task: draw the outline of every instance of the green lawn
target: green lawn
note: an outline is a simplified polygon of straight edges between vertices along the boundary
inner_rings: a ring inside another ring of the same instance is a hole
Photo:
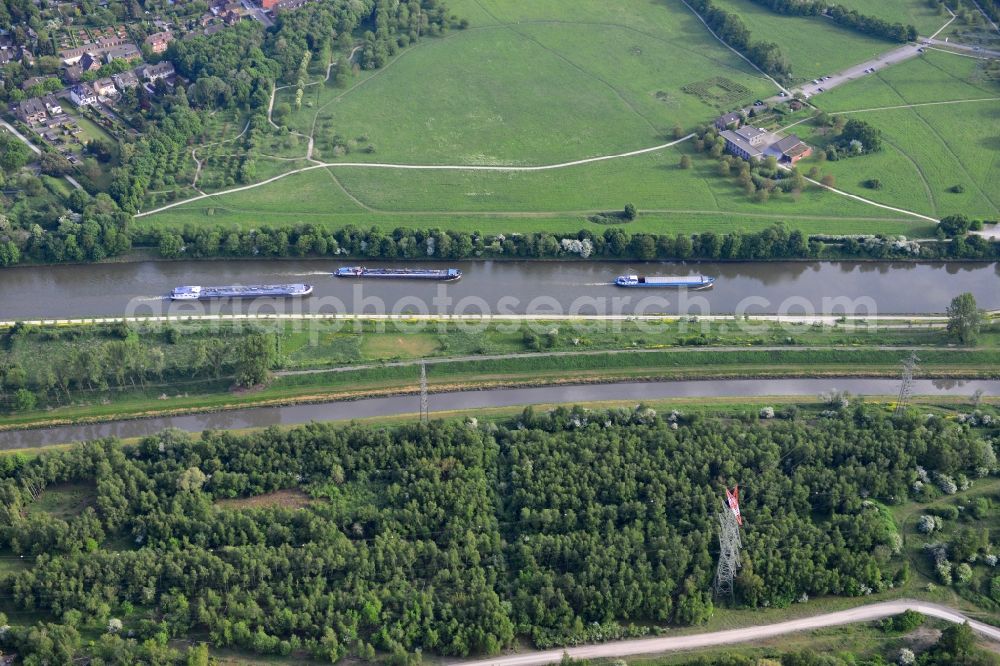
[[[451,5],[457,15],[469,18],[472,26],[403,51],[382,70],[362,73],[342,89],[323,83],[307,87],[302,106],[280,121],[294,132],[315,135],[315,157],[330,162],[381,162],[411,164],[540,165],[629,151],[662,143],[677,123],[687,131],[740,103],[773,93],[773,86],[716,41],[683,5],[630,0],[614,3],[584,0],[568,8],[555,0],[459,0]],[[733,179],[720,179],[714,159],[697,155],[689,171],[676,166],[687,144],[653,153],[550,171],[526,172],[428,171],[339,166],[292,175],[258,188],[188,204],[138,221],[144,227],[211,223],[237,227],[310,222],[327,226],[438,227],[475,231],[572,233],[594,225],[588,217],[635,203],[641,215],[627,230],[666,233],[762,228],[778,220],[809,233],[882,233],[922,236],[932,232],[929,223],[812,188],[797,196],[780,195],[763,204],[751,201]],[[927,187],[913,163],[889,150],[883,155],[829,166],[839,183],[855,192],[876,168],[888,186],[872,198],[928,214],[955,209],[986,216],[992,209],[985,186],[993,174],[988,144],[970,144],[935,150],[935,136],[922,153],[894,140],[907,155],[930,161]],[[899,100],[934,101],[988,96],[991,86],[976,79],[973,60],[940,55],[887,70],[893,89],[880,76],[856,82],[819,98],[825,109],[842,110],[903,103]],[[721,0],[743,14],[758,38],[780,40],[797,68],[823,62],[809,77],[853,63],[893,45],[832,26],[823,20],[779,17],[744,0]],[[257,148],[264,155],[305,156],[307,139],[282,133]],[[212,177],[238,163],[225,156],[236,144],[224,144],[207,150],[206,192],[213,189]],[[258,156],[255,176],[261,180],[307,164],[302,160],[277,160]],[[952,122],[957,138],[985,120],[977,117]],[[966,194],[945,196],[943,189],[967,180]],[[917,10],[910,0],[891,0],[892,11]],[[277,92],[278,105],[295,99],[293,87]]]
[[[836,176],[839,187],[883,203],[905,207],[932,216],[964,213],[975,218],[995,219],[1000,213],[1000,199],[996,185],[1000,180],[1000,140],[990,128],[997,128],[997,101],[984,101],[851,113],[848,117],[862,119],[882,130],[886,144],[883,151],[874,155],[825,164],[823,168]],[[946,54],[930,52],[924,56],[818,97],[815,103],[825,110],[838,111],[1000,97],[1000,85],[978,80],[976,60]],[[863,183],[873,178],[881,180],[884,188],[876,191],[865,188]],[[956,185],[962,185],[966,191],[956,194],[949,190]],[[814,142],[821,143],[822,139],[812,136]]]
[[[793,82],[801,82],[836,72],[899,46],[891,42],[866,36],[855,31],[839,27],[831,21],[818,17],[805,17],[781,15],[747,0],[714,0],[717,6],[740,16],[750,31],[753,40],[778,43],[790,63]]]
[[[879,0],[875,3],[871,0],[836,0],[838,4],[857,11],[863,14],[880,18],[884,20],[915,26],[921,36],[929,36],[934,33],[946,23],[950,17],[942,7],[940,13],[935,9],[930,8],[926,0]]]

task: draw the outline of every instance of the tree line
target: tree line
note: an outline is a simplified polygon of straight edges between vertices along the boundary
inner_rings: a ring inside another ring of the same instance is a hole
[[[218,646],[236,646],[265,654],[305,654],[330,662],[349,656],[369,659],[382,652],[395,664],[413,663],[420,650],[451,656],[495,653],[525,635],[539,647],[646,634],[651,623],[699,624],[713,615],[712,583],[721,488],[739,483],[745,519],[743,565],[736,583],[736,604],[743,607],[782,606],[816,595],[862,596],[897,585],[908,577],[897,528],[881,503],[904,503],[922,473],[972,478],[995,472],[994,432],[915,412],[895,418],[876,406],[845,402],[816,422],[800,420],[792,410],[765,426],[749,416],[739,420],[657,413],[645,407],[599,411],[563,407],[484,424],[472,419],[378,427],[318,424],[246,434],[207,431],[197,438],[169,430],[129,448],[107,439],[33,457],[0,458],[0,547],[33,559],[33,565],[0,575],[0,591],[11,607],[41,615],[36,625],[16,625],[0,636],[0,647],[33,654],[32,631],[65,636],[81,630],[127,635],[136,649],[195,634]],[[91,489],[92,503],[75,515],[59,517],[36,508],[34,503],[70,483]],[[255,508],[222,507],[220,500],[264,495],[280,490],[300,496],[299,507],[262,503]],[[97,649],[76,644],[72,652]]]
[[[750,31],[740,16],[717,7],[711,0],[690,0],[689,4],[698,12],[707,24],[722,40],[745,56],[769,75],[781,78],[789,77],[792,67],[777,43],[752,40]]]
[[[916,255],[909,246],[890,237],[861,237],[807,236],[800,231],[778,224],[756,232],[738,231],[719,233],[710,231],[694,234],[629,233],[621,226],[610,226],[602,231],[585,229],[569,236],[542,232],[503,234],[434,229],[397,228],[389,232],[376,227],[363,229],[350,225],[334,230],[313,225],[265,226],[250,230],[236,229],[227,232],[214,228],[187,226],[180,230],[163,231],[143,242],[155,245],[164,258],[231,256],[236,257],[299,257],[320,256],[415,260],[429,260],[497,258],[573,258],[663,260],[770,260],[844,257],[929,259],[940,258],[988,259],[1000,257],[1000,244],[978,236],[963,237],[949,243],[922,243]],[[768,171],[765,164],[750,174],[752,184],[776,177],[776,170]],[[772,187],[794,186],[802,180],[793,176],[773,180]],[[728,170],[736,169],[727,161]]]
[[[146,389],[148,385],[180,380],[213,381],[231,377],[237,386],[249,387],[261,383],[279,362],[277,337],[253,328],[225,328],[212,335],[182,335],[174,328],[155,328],[140,335],[138,330],[123,322],[86,329],[41,328],[18,323],[0,338],[4,348],[0,353],[0,410],[15,412],[29,411],[41,406],[65,404],[83,395],[122,389]]]

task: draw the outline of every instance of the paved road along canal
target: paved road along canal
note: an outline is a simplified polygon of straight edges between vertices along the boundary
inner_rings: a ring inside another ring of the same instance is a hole
[[[430,411],[443,411],[549,403],[565,403],[616,400],[648,400],[677,397],[812,396],[834,388],[861,395],[894,395],[898,390],[899,381],[882,379],[814,379],[708,380],[701,381],[641,382],[441,393],[430,395]],[[410,395],[349,401],[275,407],[255,408],[185,416],[142,419],[86,425],[14,431],[0,431],[0,449],[39,447],[72,441],[114,436],[123,438],[143,436],[171,427],[193,432],[209,429],[236,429],[398,415],[419,412],[419,397]],[[988,395],[1000,394],[1000,380],[916,380],[914,384],[914,395],[970,395],[980,388]]]
[[[785,262],[732,264],[706,263],[552,262],[454,262],[446,265],[462,268],[465,276],[455,284],[339,279],[330,275],[341,263],[330,260],[284,261],[196,261],[14,267],[0,271],[0,320],[167,314],[201,314],[241,312],[411,313],[613,314],[660,313],[700,315],[736,313],[745,314],[922,314],[943,312],[954,295],[971,291],[984,309],[1000,309],[1000,263],[934,263]],[[181,285],[219,285],[299,282],[314,284],[314,295],[302,301],[261,299],[250,302],[172,303],[164,298],[173,287]],[[713,289],[682,294],[674,290],[620,289],[611,284],[616,276],[627,273],[652,274],[706,274],[719,279]]]

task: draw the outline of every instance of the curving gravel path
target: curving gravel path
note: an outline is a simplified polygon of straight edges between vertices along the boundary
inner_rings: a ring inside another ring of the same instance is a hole
[[[972,629],[991,641],[1000,642],[1000,629],[968,618],[955,609],[932,603],[907,599],[865,605],[847,610],[766,625],[692,635],[631,640],[542,651],[537,651],[455,663],[449,666],[533,666],[560,662],[565,654],[575,659],[590,659],[611,658],[695,649],[751,642],[797,632],[860,622],[872,621],[899,614],[909,609],[936,618],[955,623],[969,622]]]

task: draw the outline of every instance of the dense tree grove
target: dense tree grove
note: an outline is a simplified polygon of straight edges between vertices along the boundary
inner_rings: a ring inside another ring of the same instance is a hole
[[[917,32],[915,26],[889,22],[876,17],[865,15],[837,4],[830,4],[822,0],[750,0],[756,4],[764,6],[780,14],[802,16],[814,16],[825,15],[841,26],[874,36],[893,41],[902,42],[916,40]]]
[[[139,211],[148,190],[176,188],[178,174],[189,165],[193,143],[206,127],[206,114],[232,109],[250,117],[245,147],[248,153],[262,131],[270,131],[265,115],[273,86],[282,79],[294,81],[301,63],[319,59],[323,74],[336,48],[347,53],[360,36],[362,43],[354,58],[360,66],[371,69],[383,66],[392,55],[425,36],[434,36],[467,24],[451,15],[440,0],[335,0],[309,4],[293,12],[280,13],[274,26],[266,30],[258,21],[246,21],[212,35],[174,40],[162,58],[172,62],[185,83],[172,92],[160,81],[154,95],[140,87],[124,94],[118,109],[139,133],[121,136],[119,165],[111,169],[111,183],[106,189],[118,211],[100,205],[100,219],[86,213],[88,194],[75,191],[67,200],[20,208],[7,219],[0,217],[0,267],[28,259],[39,261],[93,261],[120,254],[132,247],[127,218]],[[1,0],[0,5],[0,28],[17,21],[19,30],[30,24],[42,32],[34,4],[20,0]],[[22,142],[0,135],[0,177],[18,171],[32,157]],[[102,170],[92,159],[92,178],[83,167],[78,177],[93,195],[105,188],[94,183]],[[64,224],[66,208],[84,216],[80,229]],[[245,159],[238,172],[241,183],[253,180],[253,163]],[[69,169],[69,164],[50,159],[42,164],[47,174]],[[112,154],[95,144],[91,148],[101,162],[108,162]],[[342,81],[347,60],[342,54],[336,80]],[[15,66],[10,68],[11,84],[23,78]],[[30,187],[42,194],[42,182],[30,177]],[[103,71],[91,74],[105,76],[111,71]]]
[[[751,41],[751,34],[740,16],[726,11],[714,5],[711,0],[691,0],[689,4],[699,13],[711,29],[723,40],[733,48],[742,53],[765,72],[775,77],[787,77],[791,71],[789,62],[781,51],[779,46],[773,42]]]
[[[169,328],[140,332],[123,323],[90,329],[41,329],[19,323],[0,336],[0,343],[4,348],[0,353],[0,411],[26,411],[40,404],[64,404],[85,394],[117,389],[144,389],[150,383],[184,380],[217,380],[235,375],[237,384],[250,386],[263,381],[277,362],[275,337],[250,328],[221,329],[216,335],[192,334],[184,336],[184,344],[178,344],[180,336],[176,329]]]
[[[723,485],[742,484],[745,559],[736,585],[739,606],[787,605],[805,595],[862,595],[886,589],[906,577],[896,526],[879,502],[903,502],[921,474],[982,476],[997,468],[991,433],[923,414],[897,418],[861,403],[846,406],[815,424],[792,420],[760,424],[674,415],[664,419],[645,407],[598,412],[564,407],[542,415],[529,409],[512,421],[479,424],[475,419],[384,427],[315,425],[243,435],[207,431],[198,439],[170,430],[129,448],[108,439],[33,458],[0,457],[0,547],[33,559],[33,565],[0,576],[0,592],[14,608],[39,612],[63,623],[14,627],[0,637],[0,646],[31,654],[41,631],[72,647],[80,614],[105,626],[111,617],[123,619],[133,649],[155,649],[173,636],[204,635],[212,642],[272,654],[308,653],[323,660],[388,652],[401,664],[418,649],[454,656],[496,652],[522,634],[541,647],[644,633],[647,622],[695,625],[712,615],[711,583],[715,556],[715,518]],[[31,508],[38,498],[68,482],[93,487],[93,505],[65,519]],[[216,502],[261,494],[295,488],[313,499],[300,508],[273,505],[236,509]]]

